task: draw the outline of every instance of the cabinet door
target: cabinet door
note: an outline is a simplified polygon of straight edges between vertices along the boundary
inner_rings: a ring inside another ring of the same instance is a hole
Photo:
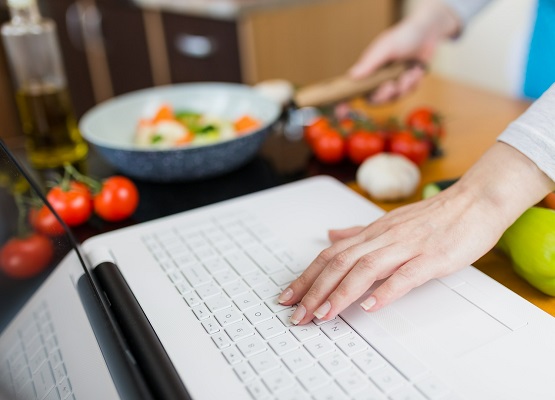
[[[164,13],[163,18],[172,82],[214,81],[241,82],[241,77],[236,23],[231,21],[215,20],[183,15]]]

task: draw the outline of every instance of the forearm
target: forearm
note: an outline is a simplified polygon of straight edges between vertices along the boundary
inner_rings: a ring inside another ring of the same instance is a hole
[[[538,202],[547,194],[555,189],[555,182],[548,177],[535,163],[522,153],[510,145],[497,141],[460,180],[457,184],[452,187],[452,194],[456,197],[461,196],[470,204],[477,202],[483,204],[500,218],[504,227],[511,225],[525,210]]]

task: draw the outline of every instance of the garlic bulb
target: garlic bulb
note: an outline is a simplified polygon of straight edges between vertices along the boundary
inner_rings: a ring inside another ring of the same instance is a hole
[[[365,160],[357,170],[356,179],[359,186],[366,191],[372,197],[377,200],[384,201],[395,201],[404,199],[412,195],[417,188],[420,181],[420,172],[418,167],[404,156],[390,153],[380,153]]]

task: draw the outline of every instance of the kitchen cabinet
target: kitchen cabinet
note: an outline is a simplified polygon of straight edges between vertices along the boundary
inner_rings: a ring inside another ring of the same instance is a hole
[[[255,83],[265,79],[281,78],[302,85],[337,75],[346,70],[375,35],[389,25],[398,17],[399,0],[228,0],[235,7],[224,13],[213,13],[204,9],[212,4],[222,4],[211,0],[194,1],[154,0],[38,0],[42,13],[56,21],[70,90],[76,113],[79,117],[97,103],[117,95],[142,88],[178,82],[215,81]],[[0,125],[2,131],[7,126],[4,121],[14,120],[14,108],[2,107]],[[0,56],[0,97],[9,83]]]

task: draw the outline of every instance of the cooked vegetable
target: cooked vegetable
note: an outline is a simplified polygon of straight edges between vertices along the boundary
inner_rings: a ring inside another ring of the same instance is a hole
[[[260,122],[251,116],[245,115],[235,121],[231,121],[201,113],[185,110],[174,112],[170,105],[164,104],[158,109],[153,118],[144,118],[139,121],[135,137],[135,141],[138,145],[146,147],[166,148],[190,144],[200,145],[213,143],[222,140],[228,140],[251,132],[260,127]]]
[[[364,161],[357,171],[356,178],[358,185],[366,191],[372,197],[377,200],[384,201],[396,201],[404,199],[412,195],[416,189],[420,181],[420,172],[417,166],[405,157],[400,155],[384,153],[373,156]]]
[[[541,291],[551,296],[555,296],[555,210],[537,207],[533,207],[529,209],[510,226],[500,239],[498,246],[511,257],[515,271],[532,285]]]

